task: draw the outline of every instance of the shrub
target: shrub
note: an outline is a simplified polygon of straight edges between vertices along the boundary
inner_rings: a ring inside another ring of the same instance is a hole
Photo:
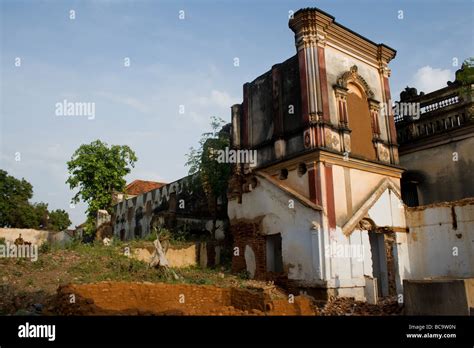
[[[51,244],[47,241],[42,244],[41,245],[39,249],[39,252],[42,253],[49,253],[47,252],[51,251]]]

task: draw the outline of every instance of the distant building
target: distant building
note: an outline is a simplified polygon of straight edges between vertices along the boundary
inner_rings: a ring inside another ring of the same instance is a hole
[[[113,197],[113,203],[117,203],[125,199],[132,198],[137,196],[148,192],[166,185],[166,183],[160,182],[140,180],[135,180],[128,184],[125,188],[124,192],[114,192]]]
[[[427,94],[422,93],[418,94],[416,89],[407,87],[400,95],[400,101],[396,103],[396,109],[395,121],[397,130],[399,146],[400,165],[407,169],[402,178],[402,194],[404,202],[410,206],[424,205],[446,201],[452,201],[474,196],[474,105],[473,101],[474,81],[474,62],[471,58],[470,64],[467,60],[456,73],[455,82],[449,82],[446,87]]]
[[[211,238],[223,239],[226,216],[225,207],[220,199],[218,209],[218,228],[213,236],[211,236],[213,217],[209,209],[208,201],[201,187],[195,184],[196,176],[188,176],[168,184],[136,180],[127,186],[125,198],[115,204],[112,220],[114,235],[123,240],[127,240],[135,238],[143,238],[150,234],[153,227],[164,227],[174,232],[185,231],[197,234],[208,233]],[[136,195],[128,195],[132,192]]]

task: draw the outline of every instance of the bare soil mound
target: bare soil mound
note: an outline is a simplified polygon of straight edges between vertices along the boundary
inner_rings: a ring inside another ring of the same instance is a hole
[[[311,299],[305,296],[297,296],[290,302],[288,298],[274,298],[263,289],[220,288],[215,286],[201,285],[154,283],[120,282],[102,282],[90,284],[71,284],[60,286],[53,304],[54,312],[60,315],[315,315],[315,313]]]

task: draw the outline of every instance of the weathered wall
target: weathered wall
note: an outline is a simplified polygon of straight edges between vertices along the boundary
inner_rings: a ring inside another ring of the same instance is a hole
[[[41,230],[30,229],[8,228],[0,228],[0,238],[4,238],[7,242],[13,243],[19,236],[21,233],[22,238],[25,242],[29,242],[33,244],[40,245],[45,242],[56,243],[65,243],[71,240],[70,236],[64,232],[53,232]]]
[[[474,136],[455,141],[443,143],[442,145],[420,149],[415,152],[404,153],[400,155],[400,165],[411,171],[417,171],[422,175],[423,181],[418,184],[418,190],[419,204],[424,205],[446,201],[451,201],[469,197],[474,197],[474,181],[472,178],[472,168],[474,168]]]
[[[198,260],[199,254],[198,249],[200,244],[194,244],[187,247],[183,247],[179,248],[171,246],[168,249],[165,254],[168,261],[170,267],[180,268],[185,267],[197,266],[200,260]],[[154,248],[150,247],[151,248],[133,248],[132,251],[131,257],[146,263],[150,263],[153,257]]]
[[[361,207],[370,196],[378,185],[385,177],[384,175],[348,167],[338,166],[333,166],[333,176],[335,200],[338,204],[336,204],[336,219],[338,225],[342,225]],[[392,178],[394,184],[399,187],[399,180]],[[385,226],[391,225],[391,221],[385,221]],[[399,200],[397,200],[397,206],[399,206]]]
[[[405,280],[404,286],[405,313],[408,315],[462,315],[466,316],[470,315],[474,304],[474,279],[447,279],[441,280]]]
[[[474,198],[459,201],[433,205],[424,207],[408,208],[406,215],[410,231],[407,236],[407,243],[410,263],[405,271],[407,279],[418,279],[442,277],[458,278],[463,277],[474,277]]]
[[[282,238],[282,253],[284,268],[288,274],[288,278],[294,280],[321,280],[319,270],[322,266],[320,262],[320,256],[317,252],[322,246],[321,242],[313,229],[313,221],[321,223],[320,213],[305,206],[272,184],[260,178],[257,187],[249,193],[243,195],[241,205],[234,200],[229,201],[228,212],[231,225],[231,232],[234,238],[234,246],[239,247],[239,255],[233,258],[234,270],[241,270],[246,263],[245,254],[249,261],[255,254],[256,276],[262,275],[266,268],[266,261],[264,257],[265,243],[265,235],[280,233]],[[289,208],[290,200],[294,201],[294,208]]]
[[[287,140],[284,153],[290,155],[303,150],[303,143],[301,137],[297,134],[290,134],[295,132],[302,126],[301,109],[301,100],[299,70],[297,55],[281,63],[274,65],[272,69],[258,77],[253,81],[244,85],[244,99],[241,117],[246,119],[237,121],[241,127],[240,142],[245,146],[258,147],[258,166],[278,159],[274,144],[284,133]]]
[[[197,265],[198,257],[197,245],[192,245],[188,247],[178,248],[169,248],[166,253],[166,257],[169,262],[171,267],[186,267],[193,266]]]
[[[333,165],[333,172],[335,185],[334,190],[336,204],[335,208],[337,221],[337,228],[329,233],[327,239],[329,241],[326,247],[333,252],[332,257],[327,256],[327,271],[328,287],[340,288],[337,293],[341,296],[355,296],[363,300],[366,296],[363,288],[366,284],[366,278],[374,277],[373,270],[373,251],[369,239],[370,232],[357,227],[348,236],[342,232],[342,227],[355,215],[360,214],[362,206],[373,198],[374,191],[384,181],[385,177],[378,174],[364,172],[354,169],[349,169]],[[392,189],[386,188],[367,211],[362,210],[361,218],[369,218],[377,227],[392,227],[405,228],[404,206],[400,204],[400,199]],[[389,256],[394,262],[395,291],[400,294],[402,290],[402,282],[407,261],[407,251],[404,246],[406,233],[394,233],[394,244]],[[394,186],[399,187],[397,180],[393,179]],[[344,171],[346,175],[344,180]]]
[[[141,238],[147,236],[151,231],[151,223],[172,229],[183,229],[199,231],[206,230],[211,231],[212,227],[212,216],[208,208],[207,199],[201,191],[193,191],[192,177],[188,176],[179,180],[143,194],[120,202],[114,206],[113,223],[115,236],[126,240],[136,238]],[[217,229],[214,238],[223,240],[224,236],[225,223],[222,218],[225,213],[222,206],[218,206],[220,220],[217,221]]]
[[[339,223],[335,230],[325,229],[321,213],[302,204],[296,199],[263,178],[259,178],[256,188],[242,196],[242,205],[233,200],[229,202],[229,213],[232,234],[234,239],[234,247],[239,247],[239,255],[233,257],[233,271],[238,272],[246,269],[255,278],[266,278],[270,276],[266,269],[265,236],[278,233],[282,235],[282,255],[284,268],[289,280],[298,282],[301,286],[332,288],[338,296],[354,296],[359,299],[365,299],[366,276],[372,277],[372,255],[368,231],[357,228],[348,236],[343,233],[341,226],[344,220]],[[404,211],[399,199],[394,193],[387,189],[363,216],[372,219],[377,226],[392,226],[405,227]],[[406,255],[407,251],[402,244],[406,233],[395,233],[395,239],[392,258],[396,265],[394,276],[397,294],[402,292],[403,271],[399,273],[398,268],[405,269]],[[345,203],[346,198],[338,195],[336,190],[336,201]],[[372,190],[378,187],[369,180],[364,184],[371,185]],[[294,208],[289,208],[289,200],[294,201]]]

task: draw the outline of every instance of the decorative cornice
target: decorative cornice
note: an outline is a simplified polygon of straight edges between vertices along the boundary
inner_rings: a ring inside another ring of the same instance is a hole
[[[389,61],[395,57],[396,51],[383,44],[378,44],[336,22],[334,17],[316,8],[305,8],[297,11],[289,21],[289,26],[295,34],[295,41],[298,50],[317,45],[322,46],[329,45],[334,48],[349,52],[364,61],[370,62],[373,66],[378,67],[388,64]]]
[[[322,46],[326,46],[326,29],[332,22],[334,18],[314,9],[303,9],[296,12],[292,19],[290,19],[289,24],[290,29],[295,33],[295,42],[298,50],[304,49],[309,47]]]
[[[372,98],[370,98],[368,99],[369,105],[370,110],[373,110],[378,112],[380,109],[380,102]]]
[[[363,88],[366,95],[369,100],[374,100],[375,95],[364,78],[359,75],[357,65],[353,65],[350,70],[343,73],[337,80],[337,84],[333,87],[338,88],[343,88],[347,89],[348,82],[355,82],[359,84]]]

